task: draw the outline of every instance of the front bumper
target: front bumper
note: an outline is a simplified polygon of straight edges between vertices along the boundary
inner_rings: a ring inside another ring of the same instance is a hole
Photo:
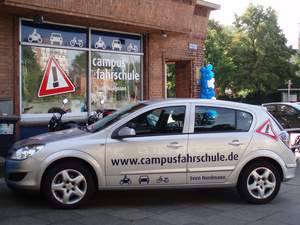
[[[39,175],[39,168],[41,163],[37,160],[32,157],[28,158],[29,159],[19,161],[17,160],[6,159],[5,164],[5,179],[9,188],[13,189],[28,190],[36,191],[40,190],[40,184],[41,178]]]

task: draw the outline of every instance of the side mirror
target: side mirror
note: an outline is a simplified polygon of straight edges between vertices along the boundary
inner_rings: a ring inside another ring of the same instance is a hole
[[[127,137],[131,137],[136,136],[136,133],[134,129],[127,127],[126,127],[122,128],[122,129],[118,131],[118,136],[121,138]]]

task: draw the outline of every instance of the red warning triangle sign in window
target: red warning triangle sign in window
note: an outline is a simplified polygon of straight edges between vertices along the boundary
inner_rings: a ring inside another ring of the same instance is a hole
[[[73,92],[75,91],[75,87],[72,83],[69,78],[62,69],[58,63],[52,55],[50,55],[41,83],[39,89],[38,93],[38,97],[43,97],[60,94],[66,93]]]
[[[273,129],[270,119],[268,120],[257,129],[256,132],[261,134],[266,135],[277,140],[277,136]]]

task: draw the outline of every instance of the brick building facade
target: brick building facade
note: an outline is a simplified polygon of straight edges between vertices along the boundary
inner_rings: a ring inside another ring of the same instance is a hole
[[[219,8],[219,6],[202,0],[124,0],[120,1],[102,0],[67,0],[63,1],[47,0],[34,1],[30,0],[0,0],[0,80],[0,101],[12,102],[13,108],[12,113],[22,119],[17,127],[17,136],[20,128],[39,123],[45,125],[51,116],[37,110],[45,99],[38,99],[39,104],[34,111],[32,117],[28,116],[24,99],[25,94],[24,87],[25,80],[24,69],[28,70],[32,60],[24,63],[25,56],[21,56],[27,47],[33,49],[33,43],[39,47],[51,51],[50,44],[39,45],[38,41],[30,42],[24,39],[20,40],[24,31],[22,21],[28,21],[33,24],[45,23],[50,26],[57,24],[62,27],[83,29],[87,29],[86,57],[90,60],[92,46],[91,41],[92,33],[91,28],[97,30],[94,32],[116,32],[121,35],[128,34],[124,39],[136,35],[140,38],[141,48],[137,54],[128,53],[130,57],[137,57],[140,61],[138,70],[141,77],[138,90],[139,94],[138,100],[166,98],[166,76],[165,67],[167,63],[175,63],[176,79],[176,97],[199,98],[200,90],[196,83],[196,69],[203,66],[203,46],[210,12]],[[85,113],[78,117],[86,119],[93,109],[91,105],[91,90],[87,89],[87,93],[84,97],[87,101]],[[63,47],[56,46],[54,51],[70,48],[70,52],[79,48],[72,49],[69,44]],[[79,82],[87,82],[88,86],[91,79],[83,74]],[[108,54],[112,55],[112,49],[99,50],[100,55],[107,50]],[[86,74],[93,72],[88,61]],[[37,15],[44,20],[36,23],[34,19]],[[167,39],[162,38],[162,34],[167,34]],[[26,104],[32,101],[30,97]],[[36,25],[41,31],[40,25]]]

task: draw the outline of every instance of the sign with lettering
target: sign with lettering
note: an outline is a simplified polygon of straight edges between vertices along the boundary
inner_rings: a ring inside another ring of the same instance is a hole
[[[193,43],[189,42],[188,44],[190,45],[188,45],[189,49],[193,50],[197,50],[198,48],[198,44],[197,43]]]

